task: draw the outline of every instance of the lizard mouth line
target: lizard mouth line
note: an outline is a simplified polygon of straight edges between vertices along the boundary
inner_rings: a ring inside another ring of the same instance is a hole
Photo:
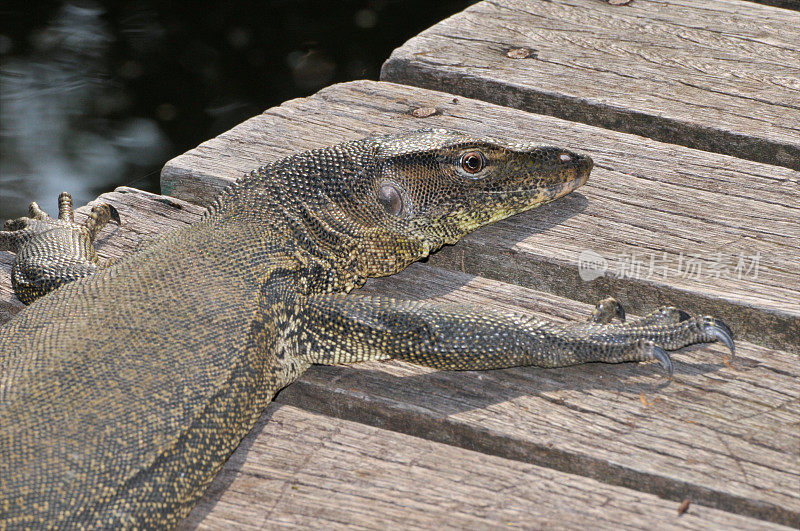
[[[588,180],[589,174],[585,173],[577,176],[577,177],[571,180],[547,187],[547,190],[553,194],[553,199],[561,197],[571,192],[585,184]]]
[[[542,187],[523,187],[516,190],[508,191],[485,191],[484,195],[488,197],[496,196],[517,197],[548,197],[550,201],[565,196],[585,184],[588,181],[589,173],[578,176],[570,180]]]

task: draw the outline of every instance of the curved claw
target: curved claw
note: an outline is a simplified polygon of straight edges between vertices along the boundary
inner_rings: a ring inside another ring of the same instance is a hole
[[[110,219],[115,222],[120,226],[121,222],[118,210],[113,206],[107,203],[106,204],[107,208],[108,207],[110,214]]]
[[[735,348],[732,330],[723,321],[715,320],[713,325],[711,325],[711,331],[714,337],[728,347],[731,353],[731,359],[735,358]]]
[[[652,352],[653,356],[661,365],[667,373],[669,378],[672,378],[674,371],[673,364],[669,355],[661,346],[653,344],[652,348]]]
[[[624,307],[618,302],[617,302],[615,310],[615,314],[617,318],[618,318],[620,322],[624,323],[626,319],[626,313]]]

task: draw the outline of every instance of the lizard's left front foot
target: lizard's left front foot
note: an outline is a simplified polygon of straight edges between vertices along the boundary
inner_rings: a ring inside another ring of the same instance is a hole
[[[7,250],[17,254],[12,271],[12,284],[18,297],[23,303],[28,304],[63,284],[92,274],[100,268],[100,261],[93,246],[93,241],[103,226],[110,221],[120,222],[119,214],[113,206],[106,204],[94,205],[87,220],[82,225],[75,222],[71,195],[65,192],[59,196],[59,219],[50,218],[35,202],[29,205],[29,216],[7,221],[0,233],[0,250]]]

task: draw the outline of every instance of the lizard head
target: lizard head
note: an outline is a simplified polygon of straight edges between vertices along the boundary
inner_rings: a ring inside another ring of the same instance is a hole
[[[559,148],[520,143],[508,143],[441,129],[429,129],[407,134],[384,137],[377,140],[376,157],[378,164],[373,190],[375,206],[380,213],[379,223],[391,232],[421,242],[426,254],[444,244],[451,244],[477,228],[546,203],[569,193],[586,182],[593,165],[591,158]]]

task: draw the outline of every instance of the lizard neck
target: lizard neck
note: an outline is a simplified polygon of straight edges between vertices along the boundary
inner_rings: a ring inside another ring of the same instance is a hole
[[[265,166],[241,179],[221,193],[210,209],[204,222],[219,237],[224,239],[231,250],[243,264],[262,283],[277,269],[294,271],[297,287],[306,292],[324,292],[347,291],[363,283],[365,279],[359,264],[359,250],[365,238],[375,231],[375,221],[362,202],[364,177],[372,168],[361,142],[297,155]]]
[[[263,167],[238,181],[221,193],[210,209],[205,222],[214,228],[234,248],[240,249],[238,259],[245,261],[256,277],[265,279],[277,268],[294,270],[303,292],[329,292],[348,291],[363,284],[367,277],[394,274],[427,254],[428,250],[418,241],[389,231],[382,225],[380,217],[383,213],[375,197],[375,174],[379,171],[369,141],[357,141],[293,156]],[[383,247],[390,248],[391,252],[380,252]]]

